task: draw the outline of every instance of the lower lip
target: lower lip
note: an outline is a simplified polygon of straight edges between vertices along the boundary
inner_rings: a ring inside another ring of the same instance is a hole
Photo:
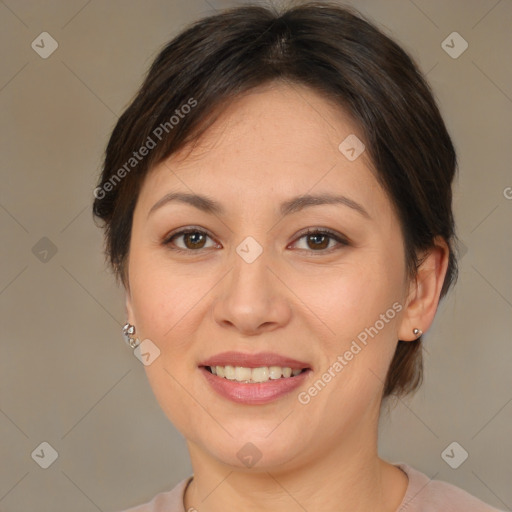
[[[252,405],[266,404],[286,395],[302,385],[310,372],[309,369],[294,377],[276,379],[261,383],[241,383],[214,375],[204,367],[199,367],[208,382],[217,393],[224,397],[237,403]]]

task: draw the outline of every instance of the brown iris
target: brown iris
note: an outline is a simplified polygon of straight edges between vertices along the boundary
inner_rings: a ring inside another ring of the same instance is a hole
[[[324,234],[309,234],[311,235],[307,235],[308,245],[309,247],[309,241],[311,240],[315,240],[314,244],[315,245],[309,248],[316,249],[323,249],[328,247],[329,241],[329,236],[328,236]],[[319,239],[323,239],[323,243],[317,243]]]
[[[191,232],[182,234],[185,246],[189,249],[199,249],[203,248],[207,235],[199,232]],[[188,239],[190,242],[190,247],[187,241]]]

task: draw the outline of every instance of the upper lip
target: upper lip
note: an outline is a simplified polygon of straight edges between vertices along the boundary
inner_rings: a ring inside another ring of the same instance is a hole
[[[252,354],[230,351],[214,355],[200,363],[199,366],[236,366],[252,368],[276,366],[283,367],[288,367],[292,369],[299,369],[310,368],[309,364],[289,357],[269,352],[264,352]]]

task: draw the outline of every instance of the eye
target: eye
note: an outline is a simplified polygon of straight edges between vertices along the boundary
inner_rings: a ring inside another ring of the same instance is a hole
[[[172,246],[171,249],[178,252],[191,252],[209,248],[217,246],[215,243],[209,247],[205,244],[208,238],[212,239],[208,233],[202,229],[191,227],[171,234],[164,240],[163,244],[167,246]],[[314,228],[309,228],[306,232],[301,235],[297,240],[305,239],[307,247],[298,249],[305,250],[309,250],[309,252],[331,252],[331,250],[335,250],[341,246],[351,245],[346,238],[339,234],[329,230]],[[182,238],[183,244],[181,247],[174,242]],[[328,247],[332,241],[336,242],[338,246]],[[296,240],[292,245],[298,244]]]
[[[313,228],[310,228],[298,238],[298,240],[305,239],[306,241],[306,250],[311,249],[315,252],[330,252],[331,250],[335,250],[340,246],[348,246],[349,244],[348,240],[336,233],[329,230]],[[328,251],[324,250],[328,248],[331,241],[337,242],[338,246],[331,247]]]
[[[208,233],[200,229],[194,228],[187,228],[171,235],[164,240],[164,245],[175,245],[174,240],[182,238],[185,247],[170,247],[177,252],[189,252],[207,248],[205,244],[207,238],[211,238]]]

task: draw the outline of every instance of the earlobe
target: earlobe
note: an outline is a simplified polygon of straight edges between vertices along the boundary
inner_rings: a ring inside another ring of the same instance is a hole
[[[407,341],[414,341],[423,333],[427,331],[433,321],[438,305],[443,284],[448,267],[449,253],[449,248],[442,237],[437,237],[434,242],[434,246],[422,255],[423,260],[417,272],[416,278],[411,284],[408,298],[398,334],[400,340]]]

